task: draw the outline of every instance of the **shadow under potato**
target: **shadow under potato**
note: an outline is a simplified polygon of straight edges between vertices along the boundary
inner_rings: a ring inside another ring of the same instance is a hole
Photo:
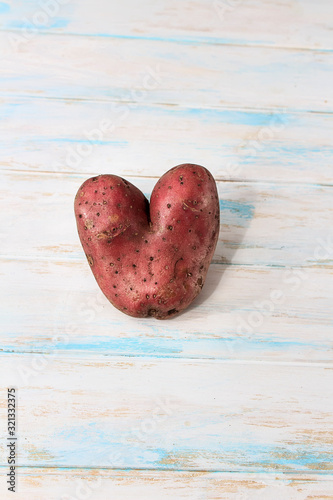
[[[245,235],[254,217],[257,193],[251,185],[242,183],[232,182],[227,183],[220,183],[219,188],[220,210],[220,234],[219,238],[212,262],[208,270],[204,286],[201,292],[188,308],[187,308],[174,318],[176,318],[190,310],[196,308],[207,301],[221,283],[225,269],[234,263],[236,253],[243,243]],[[217,273],[214,264],[221,265],[222,271]]]

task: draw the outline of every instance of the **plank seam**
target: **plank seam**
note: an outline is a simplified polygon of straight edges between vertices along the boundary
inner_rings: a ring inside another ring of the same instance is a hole
[[[245,470],[202,469],[188,468],[189,469],[167,468],[131,467],[123,468],[100,466],[95,467],[83,466],[75,466],[71,465],[65,466],[57,465],[59,466],[45,465],[16,465],[16,469],[24,469],[31,470],[38,469],[47,470],[51,469],[58,470],[56,469],[65,470],[97,470],[119,472],[143,472],[148,471],[146,472],[180,473],[205,473],[239,474],[245,475],[250,474],[268,475],[269,474],[278,474],[290,476],[294,475],[313,476],[321,476],[323,479],[326,476],[332,476],[332,472],[323,470],[311,471],[296,469],[298,470],[279,469],[271,471]],[[0,465],[0,474],[4,473],[7,466],[3,465]]]
[[[45,30],[39,29],[35,31],[35,37],[42,36],[50,36],[92,38],[102,38],[120,40],[135,40],[148,42],[173,43],[181,45],[199,45],[197,44],[230,47],[235,47],[255,49],[278,50],[284,51],[299,52],[329,53],[333,52],[333,48],[323,48],[294,46],[286,46],[261,43],[255,43],[248,41],[244,43],[234,42],[230,39],[230,41],[226,41],[219,38],[195,37],[167,37],[136,35],[127,35],[100,33],[102,34],[67,32],[58,32],[51,29]],[[0,28],[0,33],[25,33],[25,30],[20,28]]]
[[[264,113],[276,112],[294,114],[315,114],[331,116],[333,112],[329,110],[325,111],[312,109],[293,108],[276,106],[266,107],[236,106],[226,105],[222,104],[218,106],[204,106],[182,105],[178,103],[166,102],[168,103],[152,102],[148,102],[132,101],[124,99],[102,98],[96,99],[80,97],[76,98],[65,96],[58,97],[45,95],[43,96],[26,93],[27,94],[17,94],[9,92],[7,93],[0,92],[0,98],[9,99],[23,99],[30,100],[30,99],[79,102],[102,103],[116,103],[125,104],[130,106],[156,108],[154,107],[166,108],[170,107],[185,110],[222,110],[243,111],[253,113],[261,112]]]
[[[109,358],[105,363],[112,360],[113,363],[122,362],[124,358],[137,359],[143,362],[145,361],[152,362],[152,360],[156,362],[173,362],[205,364],[244,365],[286,366],[285,367],[301,368],[307,367],[333,370],[333,362],[317,361],[312,362],[264,360],[255,359],[249,360],[235,359],[186,357],[178,357],[170,355],[164,356],[158,356],[143,354],[126,354],[122,355],[118,354],[96,353],[92,356],[86,356],[87,351],[82,352],[81,350],[77,351],[80,355],[79,359],[73,355],[74,350],[70,354],[57,348],[57,356],[54,355],[54,348],[50,350],[51,359],[54,361],[58,357],[58,352],[62,354],[58,359],[59,362],[68,362],[73,360],[79,365],[81,362],[85,364],[87,361],[94,362],[93,357],[100,360],[102,357]],[[48,356],[48,352],[26,351],[0,350],[0,356],[16,356],[16,357],[33,355]]]
[[[296,187],[333,188],[333,179],[331,183],[300,182],[297,180],[293,181],[267,180],[268,181],[262,180],[234,179],[227,179],[216,176],[214,178],[216,182],[226,184],[231,183],[259,185],[278,185],[282,187],[287,187],[291,186]],[[85,179],[95,176],[97,172],[71,171],[67,171],[41,170],[10,169],[6,168],[1,168],[1,161],[0,163],[0,174],[10,175],[15,174],[20,175],[25,174],[23,175],[39,176],[37,175],[46,176],[53,176],[60,177],[64,176],[75,177]],[[160,178],[159,176],[126,174],[126,178],[137,179],[151,179],[156,181]]]

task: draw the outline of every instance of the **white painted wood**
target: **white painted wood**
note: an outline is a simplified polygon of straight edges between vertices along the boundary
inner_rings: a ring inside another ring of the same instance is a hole
[[[19,414],[20,421],[18,435],[20,450],[18,461],[19,466],[37,466],[137,468],[254,472],[300,472],[332,471],[333,394],[332,365],[319,364],[255,363],[194,360],[119,358],[104,360],[99,356],[94,359],[51,356],[11,355],[1,355],[0,376],[2,391],[12,386],[18,387]],[[3,425],[6,409],[2,405],[1,412]],[[1,448],[0,459],[3,465],[5,451]]]
[[[305,500],[312,497],[318,500],[325,500],[332,499],[333,483],[333,477],[330,473],[324,476],[320,474],[238,473],[167,471],[109,470],[101,469],[19,468],[20,480],[19,489],[15,496],[16,500],[26,500],[30,498],[36,500],[45,500],[45,491],[49,500],[78,500],[82,498],[88,498],[94,500],[104,500],[110,498],[114,498],[118,500],[126,500],[135,498],[139,500],[186,500],[276,500],[282,498],[290,500]],[[11,499],[13,495],[9,495],[2,498]],[[0,468],[0,479],[3,473]]]
[[[330,52],[301,51],[259,47],[231,46],[190,43],[186,44],[145,40],[74,36],[42,35],[33,37],[29,43],[15,45],[7,32],[1,32],[0,39],[1,70],[4,76],[0,81],[0,96],[41,96],[45,97],[109,101],[113,102],[180,105],[188,107],[209,108],[237,107],[258,109],[262,108],[328,112],[333,112],[332,58]]]
[[[332,265],[332,235],[327,229],[331,225],[333,209],[332,187],[312,185],[281,185],[257,183],[218,182],[221,211],[221,231],[213,262],[224,263],[259,265],[275,265],[286,266],[290,265],[323,266]],[[85,258],[77,235],[76,224],[73,212],[73,205],[75,194],[87,176],[82,174],[25,174],[21,172],[1,173],[1,211],[6,214],[6,223],[1,228],[2,242],[0,255],[18,258],[65,259],[81,260]],[[129,179],[149,197],[157,179],[140,177]],[[158,163],[156,173],[160,176],[164,171]],[[118,173],[116,168],[109,173]]]
[[[81,355],[98,356],[151,356],[155,358],[172,357],[278,361],[317,362],[333,362],[331,313],[333,298],[333,280],[332,269],[286,269],[212,265],[202,292],[190,308],[172,320],[159,321],[152,318],[138,319],[124,315],[110,304],[99,289],[86,262],[35,260],[0,260],[1,281],[6,284],[0,296],[1,320],[1,349],[7,352],[29,352],[64,355],[68,353],[79,359]]]
[[[5,99],[0,106],[0,137],[1,153],[0,168],[33,171],[104,173],[115,171],[123,176],[156,176],[175,165],[186,162],[198,163],[207,166],[217,180],[229,180],[262,181],[333,184],[332,151],[333,124],[330,114],[314,113],[300,113],[223,109],[219,110],[145,105],[132,106],[127,116],[122,116],[114,103],[89,101],[20,98]],[[102,123],[109,120],[115,127],[104,128]],[[33,128],[30,124],[33,116]]]
[[[120,3],[97,0],[93,2],[88,0],[51,2],[34,0],[16,0],[11,7],[2,11],[1,29],[15,29],[24,34],[36,30],[59,33],[74,33],[82,35],[92,35],[129,37],[186,41],[190,40],[202,43],[270,45],[275,46],[314,49],[333,49],[331,33],[332,3],[328,0],[321,0],[314,2],[310,0],[286,0],[282,2],[271,0],[144,0],[139,3],[128,0],[124,0]]]

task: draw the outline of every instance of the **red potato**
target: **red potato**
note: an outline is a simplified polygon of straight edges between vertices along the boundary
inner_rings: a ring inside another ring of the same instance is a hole
[[[136,317],[152,316],[158,319],[170,318],[186,308],[201,291],[217,243],[219,231],[219,201],[215,182],[209,171],[200,165],[184,164],[175,167],[164,174],[155,185],[149,203],[141,191],[129,182],[115,175],[102,175],[88,179],[79,189],[75,199],[75,212],[79,236],[87,259],[98,284],[105,295],[114,306],[126,314]]]

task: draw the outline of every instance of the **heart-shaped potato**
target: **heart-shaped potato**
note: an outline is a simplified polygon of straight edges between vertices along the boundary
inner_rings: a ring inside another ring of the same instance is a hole
[[[99,286],[105,295],[114,306],[126,314],[136,317],[152,316],[159,319],[170,318],[186,308],[198,294],[203,287],[208,268],[214,253],[219,233],[219,201],[215,182],[209,171],[200,165],[184,164],[172,168],[159,179],[153,190],[150,203],[139,189],[124,179],[115,175],[102,175],[88,179],[79,189],[75,199],[75,212],[79,236],[88,261]]]

